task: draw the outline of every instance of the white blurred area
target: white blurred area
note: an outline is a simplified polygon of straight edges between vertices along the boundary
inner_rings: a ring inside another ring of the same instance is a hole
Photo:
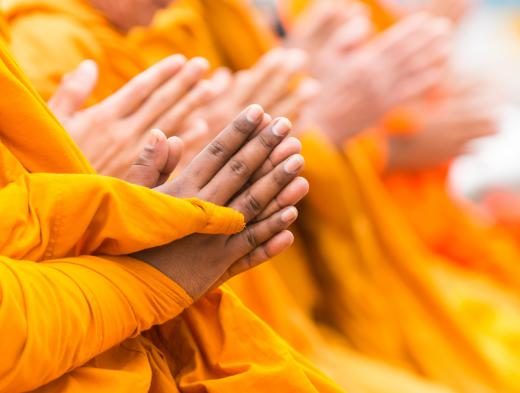
[[[503,99],[504,104],[501,109],[500,130],[498,135],[478,141],[472,147],[472,153],[460,158],[454,163],[450,178],[452,187],[456,194],[475,198],[489,188],[504,187],[520,190],[520,1],[498,1],[479,6],[471,14],[466,17],[459,29],[455,53],[454,66],[463,73],[480,75],[492,83]]]

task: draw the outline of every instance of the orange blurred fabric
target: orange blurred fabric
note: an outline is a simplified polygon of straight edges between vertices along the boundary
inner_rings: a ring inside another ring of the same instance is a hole
[[[311,183],[311,194],[303,205],[296,247],[275,261],[278,278],[269,265],[243,276],[242,282],[232,284],[247,304],[290,342],[311,358],[325,358],[336,349],[346,357],[328,369],[326,359],[318,363],[326,372],[347,375],[343,384],[376,392],[403,391],[392,386],[385,377],[403,374],[378,372],[387,366],[372,365],[349,354],[347,348],[464,392],[516,392],[520,387],[519,353],[515,344],[520,336],[519,299],[486,277],[458,266],[432,252],[389,197],[376,170],[356,143],[343,155],[318,137],[310,133],[303,138],[305,156],[307,160],[306,173]],[[247,9],[239,1],[180,0],[159,14],[149,29],[138,28],[123,37],[100,20],[96,26],[83,23],[84,18],[99,18],[98,14],[82,9],[82,20],[61,4],[62,9],[47,13],[43,7],[30,7],[27,0],[10,0],[7,17],[13,30],[13,47],[30,70],[29,59],[39,53],[38,57],[45,65],[40,73],[34,66],[32,78],[45,94],[51,94],[63,72],[69,71],[84,58],[93,58],[100,63],[101,72],[112,72],[118,79],[101,86],[107,96],[137,72],[134,64],[139,61],[152,62],[175,51],[208,57],[214,66],[228,65],[235,69],[253,64],[273,40],[251,24],[244,28],[232,28],[251,20]],[[34,45],[32,40],[42,26],[52,30],[53,19],[74,21],[73,27],[56,31],[52,49]],[[69,69],[61,71],[60,57],[70,64]],[[408,375],[405,387],[413,386]],[[356,366],[367,371],[355,373]],[[271,291],[262,291],[264,283]],[[106,45],[104,37],[111,37]],[[131,60],[140,55],[142,60]]]

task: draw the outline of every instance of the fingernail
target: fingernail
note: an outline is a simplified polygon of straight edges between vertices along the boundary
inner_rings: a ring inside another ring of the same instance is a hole
[[[304,160],[302,156],[300,155],[296,155],[292,157],[285,163],[284,168],[285,172],[292,174],[296,173],[302,168],[304,164]]]
[[[179,54],[175,54],[170,56],[163,60],[171,64],[178,65],[184,64],[187,61],[185,56]]]
[[[153,129],[149,131],[148,144],[152,146],[156,146],[158,144],[159,140],[164,134],[161,130],[157,129]]]
[[[82,74],[89,74],[93,72],[97,72],[97,63],[93,60],[88,59],[86,60],[85,60],[80,64],[78,68],[78,72]]]
[[[191,59],[189,63],[193,68],[190,70],[195,74],[199,74],[199,73],[207,71],[210,67],[209,62],[204,58],[200,57],[196,57],[192,59]]]
[[[291,129],[292,125],[290,121],[288,119],[284,118],[279,118],[273,126],[272,129],[273,134],[277,135],[275,136],[283,137],[287,135]]]
[[[295,207],[291,207],[282,212],[281,217],[282,221],[286,223],[288,223],[292,222],[297,218],[298,214],[298,212],[296,208]]]
[[[247,111],[246,117],[249,122],[251,123],[255,123],[259,122],[264,113],[262,107],[258,105],[252,105]]]

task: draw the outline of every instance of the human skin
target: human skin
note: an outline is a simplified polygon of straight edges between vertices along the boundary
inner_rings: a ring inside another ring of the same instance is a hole
[[[166,245],[136,253],[135,257],[149,263],[169,276],[196,300],[214,286],[277,255],[292,244],[293,236],[287,229],[297,217],[297,209],[292,205],[286,206],[280,205],[279,195],[292,195],[291,203],[295,203],[305,195],[309,186],[296,175],[302,170],[304,161],[300,154],[291,154],[293,142],[285,142],[292,125],[284,118],[271,120],[258,105],[253,105],[246,110],[191,162],[178,177],[155,188],[158,192],[181,198],[195,197],[237,210],[245,216],[246,227],[240,234],[229,236],[193,235]],[[277,161],[269,160],[278,146]],[[270,168],[267,162],[281,161]],[[261,214],[267,209],[273,212],[267,216]]]
[[[109,97],[96,105],[83,109],[83,106],[95,87],[97,80],[97,68],[95,63],[89,60],[82,62],[76,70],[64,77],[59,88],[49,102],[49,107],[67,130],[97,171],[102,174],[121,177],[135,158],[142,147],[147,133],[152,128],[159,128],[169,136],[176,135],[182,137],[186,146],[186,153],[190,153],[194,143],[207,133],[207,125],[200,119],[185,120],[193,113],[210,101],[216,93],[210,81],[202,80],[209,66],[205,59],[195,58],[188,61],[182,55],[174,55],[159,62],[129,81],[126,85]]]
[[[367,17],[361,14],[354,14],[351,18],[333,34],[317,55],[311,57],[318,63],[313,66],[313,75],[321,84],[320,94],[304,111],[303,122],[317,125],[335,145],[341,148],[343,144],[355,135],[376,123],[388,110],[418,97],[441,81],[444,74],[444,69],[450,50],[450,25],[446,20],[435,18],[422,14],[409,17],[388,30],[370,39],[371,29]]]

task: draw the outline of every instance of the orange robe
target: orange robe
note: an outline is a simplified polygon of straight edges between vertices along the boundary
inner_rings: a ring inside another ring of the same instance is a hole
[[[150,266],[124,255],[136,250],[156,246],[196,232],[215,233],[235,233],[244,226],[240,213],[197,200],[181,200],[115,179],[97,175],[24,77],[0,40],[0,140],[0,205],[2,210],[0,254],[0,324],[2,333],[0,337],[0,392],[126,392],[249,391],[265,391],[340,392],[337,387],[313,367],[248,310],[225,288],[212,292],[196,303],[174,282]]]
[[[275,261],[288,288],[297,294],[305,292],[305,296],[287,297],[285,287],[276,284],[277,277],[265,270],[254,271],[265,280],[250,280],[258,286],[267,281],[280,293],[279,297],[258,290],[244,280],[242,296],[249,305],[296,346],[309,353],[320,346],[305,350],[309,342],[302,335],[308,335],[314,343],[321,341],[314,327],[298,331],[294,322],[310,316],[338,332],[338,343],[346,338],[355,349],[468,392],[513,391],[517,388],[517,352],[510,344],[518,334],[513,326],[518,326],[517,302],[485,280],[451,268],[429,252],[410,229],[385,195],[377,177],[358,152],[352,165],[348,163],[352,153],[342,157],[321,140],[309,136],[304,142],[313,193],[303,208],[300,244],[304,257],[283,257]],[[51,70],[61,67],[52,63],[90,46],[100,57],[102,69],[109,66],[102,61],[109,58],[117,71],[112,74],[119,77],[127,64],[134,64],[133,60],[123,61],[122,53],[156,60],[176,50],[187,53],[208,56],[214,65],[227,64],[234,68],[253,63],[261,51],[252,59],[234,48],[243,48],[251,53],[253,48],[264,48],[257,32],[248,40],[253,28],[233,29],[231,19],[242,26],[248,19],[243,8],[230,7],[236,2],[226,0],[221,2],[180,0],[169,9],[159,13],[151,28],[134,30],[124,39],[110,40],[110,47],[104,47],[102,38],[82,42],[82,36],[107,28],[101,23],[97,26],[83,25],[86,15],[72,29],[56,32],[51,56],[39,56]],[[33,26],[53,26],[48,19],[60,19],[56,4],[50,13],[42,12],[40,7],[24,8],[11,1],[8,17],[13,31],[15,51],[27,60],[36,52],[47,53],[22,38],[38,35]],[[370,372],[357,372],[362,368],[355,358],[347,356],[328,371],[332,374],[341,370],[347,377],[346,385],[364,377],[364,387],[379,380],[378,392],[405,390],[390,387],[380,373],[370,366]],[[32,78],[42,86],[57,84],[59,72],[52,71]],[[291,306],[290,319],[284,319],[280,305],[301,301],[306,315]],[[487,310],[491,316],[482,327],[475,323],[475,311]],[[455,293],[441,294],[446,279],[456,289]],[[141,51],[130,51],[131,45],[140,45]],[[302,288],[301,276],[310,287]],[[327,331],[326,337],[330,340],[336,335]],[[348,370],[353,370],[354,378],[349,379]],[[118,47],[110,58],[111,47]],[[192,41],[185,39],[190,35],[197,38]],[[126,80],[133,75],[130,67]],[[327,357],[325,351],[315,356]],[[91,56],[86,54],[74,63]],[[287,256],[299,251],[295,247]],[[372,193],[382,196],[379,201]]]

